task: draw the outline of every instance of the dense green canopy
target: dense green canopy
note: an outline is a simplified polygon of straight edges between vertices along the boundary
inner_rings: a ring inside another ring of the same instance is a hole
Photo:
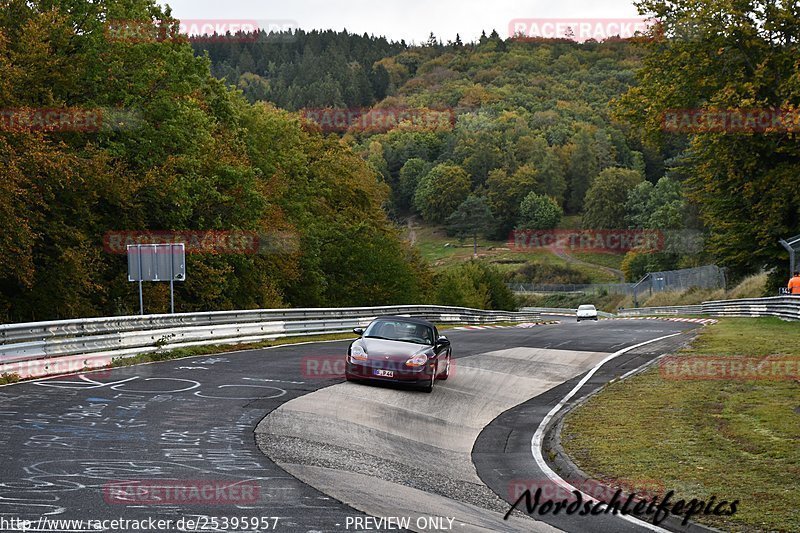
[[[260,236],[259,247],[244,253],[228,250],[188,255],[188,281],[178,285],[177,306],[180,311],[282,306],[355,305],[419,301],[429,275],[415,254],[400,238],[382,209],[389,192],[366,162],[334,138],[304,130],[298,118],[265,103],[253,105],[211,75],[208,59],[196,56],[184,36],[132,40],[109,32],[105,21],[134,20],[144,25],[173,19],[150,0],[56,1],[12,1],[0,13],[0,108],[7,110],[74,109],[103,111],[100,129],[57,128],[44,131],[4,127],[0,134],[0,321],[45,319],[136,312],[138,305],[134,286],[126,281],[126,256],[104,248],[109,232],[135,231],[220,230]],[[146,284],[145,300],[148,311],[167,310],[166,284]]]

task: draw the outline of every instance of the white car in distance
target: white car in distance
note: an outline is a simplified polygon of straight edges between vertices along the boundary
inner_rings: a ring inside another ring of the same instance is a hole
[[[594,305],[583,305],[578,308],[577,313],[577,321],[580,322],[583,320],[592,320],[599,321],[597,309]]]

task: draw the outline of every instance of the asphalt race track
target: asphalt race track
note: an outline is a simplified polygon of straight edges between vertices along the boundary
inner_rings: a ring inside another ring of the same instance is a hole
[[[589,531],[588,519],[536,521],[520,514],[505,522],[501,519],[508,506],[510,482],[537,474],[529,442],[541,419],[597,362],[625,347],[698,327],[685,322],[612,320],[577,324],[568,319],[563,324],[537,327],[448,332],[457,359],[451,380],[438,383],[432,394],[397,388],[346,383],[336,374],[348,342],[318,343],[173,361],[0,387],[0,445],[4,451],[0,475],[0,531],[23,530],[15,520],[31,520],[28,531],[91,531],[87,526],[57,524],[49,520],[172,520],[170,527],[138,528],[142,531],[278,531],[317,532],[357,530],[397,531],[396,524],[364,522],[368,515],[375,517],[412,517],[412,530],[501,531]],[[587,386],[587,390],[639,366],[675,345],[664,341],[609,361]],[[616,518],[596,530],[646,530]],[[199,493],[175,493],[180,486],[225,488]],[[420,517],[438,518],[422,527],[413,521]],[[126,531],[109,523],[106,530]]]

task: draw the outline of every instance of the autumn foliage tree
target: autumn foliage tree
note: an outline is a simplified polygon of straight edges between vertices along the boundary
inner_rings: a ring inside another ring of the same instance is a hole
[[[800,16],[796,2],[770,1],[736,2],[725,0],[698,2],[686,0],[641,0],[636,3],[641,13],[661,22],[653,30],[637,87],[631,89],[620,102],[617,115],[644,131],[651,144],[661,147],[680,147],[680,158],[685,165],[690,199],[699,207],[703,221],[709,232],[707,251],[721,264],[730,268],[733,275],[740,275],[775,266],[778,280],[785,282],[788,258],[778,243],[779,238],[797,234],[800,229],[800,182],[797,178],[797,169],[800,164],[800,142],[796,128],[770,127],[760,131],[664,131],[664,118],[669,110],[694,109],[701,111],[730,111],[758,109],[796,113],[800,102],[798,47],[800,40]]]
[[[444,222],[470,194],[470,178],[466,171],[457,165],[443,163],[430,170],[420,181],[415,196],[414,203],[416,208],[427,221],[438,223]]]
[[[179,230],[244,232],[261,237],[259,248],[248,253],[193,253],[187,257],[188,282],[178,285],[177,306],[180,311],[216,310],[294,305],[359,305],[410,302],[421,298],[428,274],[419,257],[404,243],[382,211],[389,190],[355,152],[302,126],[298,118],[266,104],[253,105],[211,75],[208,59],[196,56],[187,38],[174,31],[178,24],[169,11],[148,0],[8,1],[0,12],[0,110],[82,109],[99,112],[103,119],[98,129],[60,128],[45,130],[12,127],[4,121],[0,139],[0,320],[31,320],[131,313],[138,307],[133,286],[127,282],[125,257],[103,246],[109,232],[175,231]],[[168,30],[132,37],[110,31],[110,21],[136,21],[142,27],[162,25]],[[146,284],[145,300],[149,311],[164,311],[167,304],[165,284]],[[358,260],[366,253],[373,261]]]

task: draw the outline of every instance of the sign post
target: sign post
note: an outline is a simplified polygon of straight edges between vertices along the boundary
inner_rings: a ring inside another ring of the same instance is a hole
[[[141,249],[140,245],[137,249],[136,253],[138,268],[138,283],[139,295],[140,311],[140,315],[144,316],[143,297],[143,280],[141,275],[142,269]],[[130,252],[130,246],[129,248],[129,254]]]
[[[144,315],[142,283],[146,281],[155,282],[170,281],[170,292],[171,312],[174,313],[174,281],[182,282],[186,280],[185,244],[180,243],[172,244],[139,244],[127,246],[128,258],[128,276],[129,282],[139,282],[139,292],[140,314]]]
[[[796,253],[800,248],[800,235],[787,239],[780,239],[779,242],[789,253],[790,261],[789,275],[791,278],[796,270]]]

